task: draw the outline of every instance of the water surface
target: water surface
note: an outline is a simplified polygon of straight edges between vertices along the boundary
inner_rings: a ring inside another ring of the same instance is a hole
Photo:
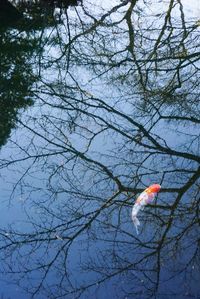
[[[74,7],[42,6],[42,3],[29,5],[20,1],[15,6],[24,15],[13,23],[3,24],[0,33],[0,105],[1,109],[0,132],[1,153],[0,158],[1,217],[0,226],[1,281],[0,287],[3,298],[128,298],[186,299],[200,298],[199,279],[200,275],[199,234],[199,177],[200,173],[199,112],[199,65],[200,52],[198,4],[194,1],[189,4],[180,0],[165,1],[112,1],[93,3],[86,1]],[[141,223],[138,236],[131,220],[131,209],[139,193],[152,183],[160,183],[162,188],[153,204],[146,207],[139,215]]]

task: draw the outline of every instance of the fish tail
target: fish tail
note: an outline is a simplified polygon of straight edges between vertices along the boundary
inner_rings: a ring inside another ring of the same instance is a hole
[[[135,216],[132,217],[132,218],[134,225],[136,229],[136,233],[139,234],[138,227],[140,224],[140,223],[139,219]]]

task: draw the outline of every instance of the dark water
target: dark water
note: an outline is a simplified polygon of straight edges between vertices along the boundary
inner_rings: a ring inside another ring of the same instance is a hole
[[[0,292],[3,298],[91,298],[186,299],[200,298],[200,232],[199,228],[200,150],[199,130],[200,118],[199,84],[200,50],[200,22],[198,18],[198,2],[172,1],[110,1],[94,3],[83,1],[83,5],[66,7],[66,3],[60,8],[61,2],[46,6],[41,2],[29,5],[22,1],[17,2],[18,13],[12,9],[13,19],[4,17],[0,31],[0,146],[0,186],[1,194],[0,223]],[[131,210],[137,196],[151,183],[159,183],[163,187],[153,203],[138,214],[141,223],[138,236],[131,219]]]

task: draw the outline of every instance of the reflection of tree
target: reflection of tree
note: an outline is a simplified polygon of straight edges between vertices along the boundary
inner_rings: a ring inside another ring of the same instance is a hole
[[[9,159],[1,159],[1,168],[9,167],[12,171],[17,165],[22,171],[15,182],[12,195],[19,194],[28,196],[31,200],[31,204],[27,201],[28,228],[20,231],[13,227],[1,230],[1,250],[8,272],[15,276],[18,283],[26,287],[35,297],[39,297],[44,293],[49,298],[66,298],[86,296],[87,290],[101,290],[101,286],[111,283],[116,284],[116,293],[114,299],[124,293],[131,298],[146,298],[163,291],[160,281],[181,278],[185,283],[198,274],[199,244],[197,231],[199,226],[199,184],[198,180],[200,175],[198,141],[199,110],[197,98],[199,88],[197,75],[199,54],[197,47],[196,24],[185,22],[184,11],[181,1],[171,1],[165,11],[158,16],[152,16],[149,22],[146,13],[146,6],[141,13],[140,3],[126,1],[99,16],[90,16],[85,5],[78,13],[77,19],[67,18],[65,28],[58,26],[54,32],[59,49],[56,56],[48,57],[50,67],[45,72],[54,70],[56,78],[47,77],[43,68],[41,72],[41,80],[34,94],[37,99],[37,107],[19,119],[20,131],[28,138],[22,147],[17,138],[12,140],[20,152],[19,156]],[[135,195],[152,182],[161,183],[163,187],[156,204],[144,209],[140,236],[136,235],[130,219],[130,211]],[[75,263],[74,251],[80,252],[80,267]],[[44,56],[39,67],[48,67]],[[87,84],[80,74],[86,71],[87,66]],[[87,278],[76,277],[81,269]],[[44,183],[43,187],[36,181],[39,175]],[[37,216],[29,211],[30,205],[37,212]],[[180,12],[179,18],[173,16],[176,9]],[[189,282],[184,291],[189,291]],[[45,177],[39,170],[45,171]],[[179,289],[183,295],[183,288]]]
[[[55,25],[55,22],[62,22],[62,20],[61,15],[62,11],[67,11],[68,8],[71,7],[79,5],[82,2],[79,0],[38,0],[34,1],[22,0],[11,0],[12,3],[17,7],[19,11],[23,13],[25,17],[29,16],[28,17],[24,22],[23,26],[27,26],[31,31],[31,29],[38,30],[43,30],[44,27],[50,27]]]
[[[31,1],[31,2],[27,0],[12,0],[10,1],[14,2],[17,7],[19,7],[24,10],[24,9],[30,12],[32,9],[37,7],[38,9],[43,7],[50,8],[68,8],[68,6],[76,6],[81,2],[83,1],[79,0],[41,0]]]
[[[32,88],[37,79],[34,57],[35,53],[42,55],[44,45],[41,37],[46,26],[51,25],[43,22],[43,29],[40,36],[37,31],[39,24],[35,25],[33,24],[25,18],[19,20],[19,22],[11,23],[11,18],[13,22],[15,19],[13,15],[16,9],[7,1],[0,3],[5,5],[7,14],[4,14],[5,19],[3,23],[5,25],[0,32],[0,103],[1,109],[0,132],[0,145],[5,144],[12,128],[15,126],[18,110],[22,108],[25,108],[33,103],[33,95]],[[53,18],[50,24],[56,26],[56,22]],[[20,1],[16,3],[20,6]]]
[[[0,5],[0,21],[1,27],[13,24],[18,21],[22,18],[22,14],[7,0],[1,0]]]
[[[34,41],[32,42],[27,38],[22,38],[22,34],[16,34],[16,32],[8,31],[4,32],[1,32],[0,47],[0,72],[1,76],[0,83],[0,96],[1,116],[0,125],[1,129],[0,140],[0,145],[5,143],[16,120],[17,110],[31,104],[31,94],[30,89],[35,80],[35,77],[33,73],[32,66],[29,60],[35,49]]]

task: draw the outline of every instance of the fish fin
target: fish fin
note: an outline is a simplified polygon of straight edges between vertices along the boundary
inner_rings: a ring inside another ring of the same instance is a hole
[[[136,229],[136,233],[139,234],[138,227],[140,224],[140,222],[136,216],[132,217],[133,222]]]

